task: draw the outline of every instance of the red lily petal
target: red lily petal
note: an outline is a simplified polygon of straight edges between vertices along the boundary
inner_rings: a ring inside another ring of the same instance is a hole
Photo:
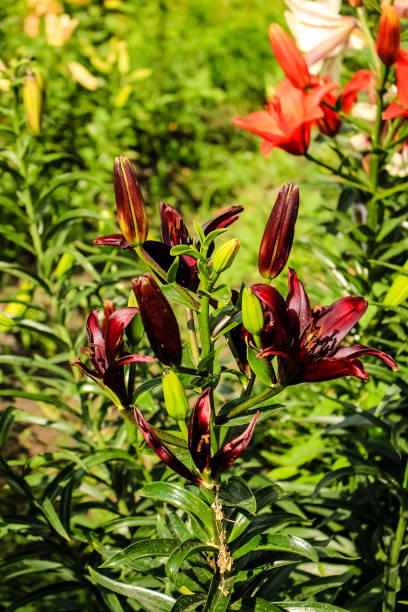
[[[311,311],[309,299],[302,283],[294,270],[290,268],[288,270],[288,293],[286,301],[286,306],[292,330],[295,337],[300,337],[311,322]]]
[[[261,359],[270,356],[277,356],[289,359],[292,357],[290,353],[285,351],[275,349],[272,347],[268,347],[259,352],[256,356],[256,357]]]
[[[404,116],[408,116],[408,109],[406,109],[401,106],[395,101],[393,101],[387,108],[383,114],[382,118],[385,120],[388,119],[393,119],[397,117]]]
[[[324,359],[316,361],[309,361],[305,362],[305,368],[303,374],[298,382],[317,382],[330,380],[345,376],[355,376],[365,381],[368,381],[368,375],[362,363],[357,359]]]
[[[178,271],[177,269],[176,281],[183,286],[195,292],[197,290],[199,282],[197,268],[197,262],[192,258],[184,255],[180,257]],[[170,254],[170,246],[161,242],[155,241],[146,241],[143,245],[144,250],[167,272],[176,258]]]
[[[211,415],[210,391],[212,390],[208,386],[200,395],[195,404],[190,417],[188,433],[188,439],[189,449],[194,462],[200,472],[210,467],[211,451],[210,419]]]
[[[112,235],[107,235],[99,237],[93,240],[93,243],[97,245],[118,246],[123,250],[128,249],[126,248],[131,248],[129,243],[122,234],[110,234]]]
[[[244,210],[244,206],[233,206],[228,208],[212,219],[204,223],[202,226],[205,236],[217,229],[222,229],[227,227],[233,223],[238,219],[238,215]]]
[[[396,68],[397,86],[398,99],[404,107],[408,108],[408,52],[401,49],[399,55],[395,64]]]
[[[90,358],[98,374],[102,377],[106,369],[106,363],[105,340],[100,325],[97,313],[98,313],[98,309],[94,309],[87,318],[86,328],[89,348],[90,348]]]
[[[271,23],[269,30],[269,37],[272,50],[280,66],[296,88],[303,89],[310,85],[311,80],[311,76],[305,59],[293,40],[278,23]]]
[[[253,417],[247,429],[239,436],[224,446],[215,454],[211,460],[211,473],[213,477],[217,474],[222,472],[229,468],[244,451],[251,440],[255,426],[260,414],[259,410]]]
[[[331,305],[323,309],[322,313],[318,315],[315,321],[315,328],[320,330],[320,336],[326,343],[325,355],[329,356],[334,355],[336,349],[344,338],[355,324],[356,324],[366,311],[368,303],[363,297],[347,296],[336,301]]]
[[[351,357],[355,358],[365,354],[370,355],[376,356],[380,358],[395,371],[399,369],[397,365],[391,356],[387,354],[380,350],[362,345],[357,344],[350,346],[341,348],[336,351],[335,356],[336,359],[341,359]]]
[[[107,320],[106,325],[105,345],[106,349],[106,359],[108,364],[112,364],[114,362],[119,345],[122,339],[122,334],[125,328],[137,313],[138,309],[137,308],[125,307],[117,310],[111,314]]]
[[[354,102],[356,101],[358,92],[363,89],[367,89],[371,86],[373,77],[372,72],[369,70],[364,69],[356,72],[343,89],[341,96],[342,104],[342,109],[344,113],[349,113]]]
[[[265,308],[265,314],[269,317],[268,325],[274,333],[277,345],[276,348],[287,347],[290,342],[289,332],[290,330],[290,323],[286,309],[286,304],[284,299],[278,291],[272,286],[264,284],[256,284],[251,286],[251,290],[260,300]]]
[[[320,105],[325,97],[335,89],[336,89],[340,86],[331,80],[327,82],[312,88],[305,96],[304,105],[304,121],[315,121],[324,117],[323,111]]]
[[[191,244],[191,239],[189,233],[179,212],[171,206],[163,202],[160,202],[159,208],[161,223],[161,233],[163,242],[171,247],[181,244]]]
[[[136,354],[132,354],[120,358],[120,359],[115,360],[111,367],[118,367],[132,363],[150,363],[157,362],[156,358],[149,356],[142,355]]]
[[[203,481],[192,473],[172,452],[167,449],[158,436],[144,418],[136,406],[134,410],[135,421],[146,442],[150,447],[162,461],[177,473],[183,477],[189,480],[194,484],[199,485],[203,484]]]

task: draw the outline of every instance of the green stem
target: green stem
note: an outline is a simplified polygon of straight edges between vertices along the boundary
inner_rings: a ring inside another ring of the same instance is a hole
[[[384,583],[384,598],[382,608],[382,612],[393,612],[396,608],[396,598],[398,590],[399,574],[399,567],[398,565],[401,549],[403,545],[407,524],[407,513],[401,504],[400,510],[400,514],[394,540],[392,546],[389,559],[389,565],[386,569]],[[405,490],[408,485],[408,461],[407,461],[404,474],[403,483],[403,489]]]
[[[376,72],[379,72],[380,68],[380,61],[377,53],[375,47],[375,43],[371,33],[371,31],[367,21],[367,17],[365,9],[363,6],[357,8],[357,12],[360,25],[367,42],[369,48],[371,53],[374,66]]]
[[[244,411],[249,409],[278,394],[284,388],[281,384],[277,383],[258,394],[251,397],[246,401],[240,404],[234,408],[227,414],[217,418],[217,424],[225,423],[228,419],[232,418],[240,414]]]
[[[364,185],[364,184],[354,179],[349,177],[349,176],[338,169],[323,162],[317,158],[311,155],[310,153],[306,152],[305,155],[306,159],[328,170],[335,175],[339,176],[358,189],[365,192],[372,192],[368,185]]]
[[[211,337],[209,321],[209,313],[210,299],[207,295],[203,295],[201,301],[201,309],[198,317],[200,333],[201,345],[201,360],[210,354],[211,348]]]
[[[375,197],[378,186],[380,166],[380,163],[383,156],[383,152],[379,150],[381,136],[381,132],[383,108],[383,98],[385,90],[385,86],[388,75],[388,67],[382,65],[380,72],[380,82],[377,95],[377,106],[376,117],[372,139],[372,152],[370,166],[370,175],[373,197],[367,202],[368,220],[368,224],[375,234],[378,224],[379,211],[378,208],[378,198]]]
[[[198,344],[196,331],[195,327],[193,310],[189,308],[186,309],[187,319],[187,326],[189,338],[189,342],[192,355],[193,363],[197,367],[200,360],[200,357]]]
[[[399,192],[408,190],[408,184],[405,180],[404,182],[397,185],[391,188],[379,191],[376,195],[374,195],[372,199],[374,200],[378,200],[387,198]]]

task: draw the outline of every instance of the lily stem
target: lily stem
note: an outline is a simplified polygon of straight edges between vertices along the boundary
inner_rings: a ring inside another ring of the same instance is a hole
[[[407,524],[407,512],[401,505],[399,519],[389,558],[389,564],[386,570],[384,582],[384,597],[383,601],[382,612],[394,612],[396,608],[396,598],[398,590],[399,574],[399,558],[405,535]],[[408,485],[408,460],[405,469],[402,487],[405,491]]]
[[[234,417],[249,409],[278,394],[284,387],[278,383],[273,385],[260,393],[251,397],[246,401],[240,404],[234,408],[226,415],[221,417],[219,421],[225,422],[229,419]]]
[[[194,314],[192,309],[188,308],[186,309],[187,319],[187,326],[189,337],[189,341],[194,365],[197,367],[200,360],[200,356],[194,319]]]

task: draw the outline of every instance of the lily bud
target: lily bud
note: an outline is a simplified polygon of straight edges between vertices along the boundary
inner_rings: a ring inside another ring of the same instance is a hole
[[[28,122],[32,132],[36,134],[40,132],[42,105],[42,91],[38,80],[34,73],[28,73],[24,80],[23,89],[23,101]]]
[[[261,242],[258,260],[258,268],[261,275],[265,278],[272,279],[279,275],[285,266],[289,256],[292,245],[299,204],[299,189],[292,183],[288,183],[283,186],[278,195],[277,199],[269,217]]]
[[[144,329],[143,324],[140,313],[137,312],[130,323],[126,329],[126,334],[131,346],[133,351],[139,345],[143,337],[144,333]],[[133,292],[131,292],[128,299],[128,307],[138,308],[138,304],[135,296]]]
[[[156,282],[150,274],[146,274],[137,278],[133,282],[133,288],[138,304],[141,317],[149,342],[154,353],[161,362],[166,365],[180,365],[182,357],[182,349],[179,329],[177,321],[169,303]]]
[[[377,41],[377,52],[382,62],[388,67],[392,66],[396,61],[398,57],[400,48],[400,24],[398,14],[393,6],[385,5],[380,20]]]
[[[254,336],[259,337],[262,331],[264,324],[264,317],[261,303],[257,296],[253,294],[250,289],[244,288],[242,296],[242,314],[243,324],[246,330]]]
[[[115,159],[114,168],[114,185],[119,226],[127,242],[132,246],[138,246],[144,243],[147,237],[148,231],[148,219],[143,197],[135,172],[131,163],[126,157],[120,156]]]
[[[231,239],[219,247],[215,253],[212,260],[213,269],[216,274],[220,274],[231,266],[238,251],[240,247],[240,241],[237,239]]]
[[[166,409],[170,417],[174,418],[175,420],[180,421],[185,419],[189,409],[188,403],[184,388],[180,380],[175,372],[172,370],[162,375],[162,380],[163,392]]]
[[[349,4],[353,7],[358,7],[363,5],[364,1],[365,0],[349,0]]]
[[[274,54],[279,64],[286,75],[295,88],[304,89],[310,84],[311,78],[307,64],[305,59],[293,40],[278,23],[272,23],[269,30],[270,43]]]

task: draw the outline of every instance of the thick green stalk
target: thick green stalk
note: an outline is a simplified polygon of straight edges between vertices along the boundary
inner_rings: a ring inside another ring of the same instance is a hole
[[[192,355],[193,362],[196,368],[200,360],[200,357],[196,332],[194,318],[193,310],[189,308],[186,309],[187,319],[187,326],[189,338],[189,342]]]
[[[401,549],[403,545],[405,535],[407,526],[407,512],[401,505],[399,519],[390,553],[389,564],[386,569],[384,581],[384,598],[382,608],[382,612],[394,612],[396,609],[396,598],[398,589],[399,575],[399,560]],[[402,487],[406,491],[408,484],[408,462],[407,460]]]
[[[244,411],[247,410],[276,395],[281,391],[282,391],[284,387],[278,383],[257,394],[251,397],[246,401],[232,409],[228,414],[222,417],[223,422],[240,414]]]
[[[368,224],[375,234],[378,225],[379,209],[378,203],[379,199],[375,197],[378,186],[381,159],[384,153],[379,150],[381,136],[381,132],[383,108],[383,98],[385,91],[385,85],[388,75],[388,68],[382,65],[380,72],[380,80],[377,97],[377,106],[376,117],[372,139],[372,152],[370,166],[370,177],[373,197],[367,202]]]
[[[205,358],[210,353],[211,349],[211,337],[209,321],[209,314],[210,298],[204,294],[201,299],[201,308],[200,312],[198,316],[200,335],[201,343],[201,359]]]

